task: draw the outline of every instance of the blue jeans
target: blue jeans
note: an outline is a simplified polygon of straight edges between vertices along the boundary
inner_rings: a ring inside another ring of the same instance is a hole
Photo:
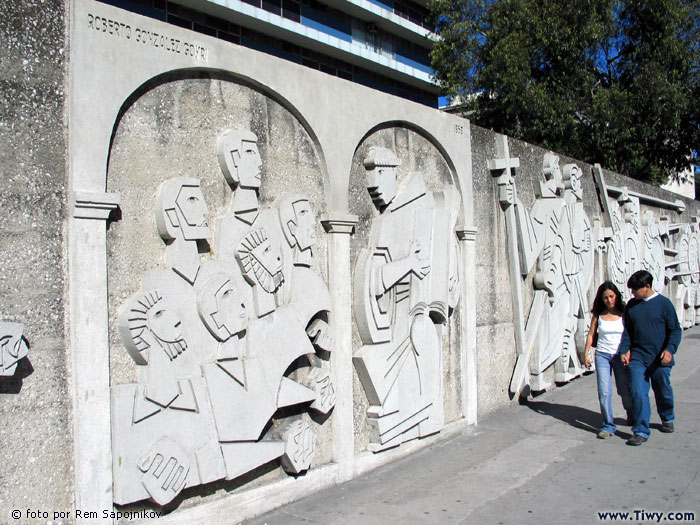
[[[622,363],[619,354],[609,354],[602,352],[596,352],[595,357],[595,363],[597,378],[598,395],[603,421],[600,431],[606,431],[614,434],[616,430],[612,407],[612,377],[614,373],[617,392],[621,397],[623,406],[627,413],[628,418],[633,416],[633,403],[629,387],[628,372]]]
[[[630,382],[630,390],[633,398],[634,408],[635,425],[632,429],[633,433],[648,438],[650,433],[649,424],[651,412],[649,396],[650,385],[654,392],[658,414],[663,424],[675,421],[673,392],[670,382],[671,367],[661,366],[656,362],[648,367],[641,362],[633,359],[629,364]]]

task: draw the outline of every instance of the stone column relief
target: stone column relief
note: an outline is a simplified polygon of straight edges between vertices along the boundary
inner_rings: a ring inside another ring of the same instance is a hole
[[[403,442],[438,432],[444,427],[442,338],[446,323],[459,299],[459,253],[456,234],[456,223],[460,207],[460,198],[457,189],[450,186],[439,192],[428,191],[421,172],[410,173],[399,186],[397,180],[399,161],[394,152],[386,148],[373,147],[364,161],[367,190],[379,214],[372,219],[369,246],[361,249],[356,265],[354,298],[355,316],[363,346],[354,353],[353,361],[370,404],[367,415],[370,432],[370,450],[376,452],[399,445]]]
[[[23,336],[23,324],[14,322],[0,322],[0,376],[8,377],[14,375],[19,361],[28,355],[29,349],[26,339]]]
[[[680,237],[677,246],[677,257],[674,263],[670,264],[667,270],[667,279],[676,281],[676,290],[673,298],[676,308],[679,321],[683,328],[689,328],[700,323],[700,220],[695,216],[690,224],[679,225],[679,233]]]
[[[513,296],[516,327],[520,326],[522,331],[516,341],[518,355],[510,389],[511,393],[519,393],[524,385],[529,384],[532,391],[547,389],[548,383],[544,376],[544,371],[554,364],[554,379],[558,382],[566,382],[580,375],[582,368],[579,356],[590,319],[587,295],[593,276],[593,233],[590,221],[583,208],[583,193],[580,179],[583,173],[577,164],[570,164],[560,167],[559,157],[552,153],[545,154],[542,166],[543,178],[537,183],[535,205],[529,210],[518,197],[512,169],[519,167],[518,159],[509,159],[506,143],[498,148],[501,157],[489,162],[489,168],[497,178],[499,204],[506,214],[509,252],[508,256],[511,261],[519,261],[519,274],[513,265],[511,269],[511,281],[516,281]],[[535,269],[533,280],[534,296],[527,322],[523,317],[521,280],[529,275]]]
[[[297,475],[311,467],[317,438],[305,412],[312,411],[324,416],[332,410],[336,401],[335,384],[326,362],[333,345],[328,319],[331,301],[326,283],[312,268],[317,220],[308,198],[299,194],[282,195],[270,208],[260,209],[258,198],[262,162],[254,134],[247,129],[224,133],[218,140],[218,158],[223,174],[233,191],[229,215],[216,219],[213,235],[199,179],[182,177],[166,180],[159,188],[155,207],[156,225],[165,245],[167,269],[148,271],[142,277],[141,290],[125,300],[119,314],[119,332],[124,347],[139,368],[139,382],[111,387],[114,488],[114,503],[126,504],[147,498],[162,506],[173,500],[184,488],[237,477],[278,458],[283,469]],[[213,255],[205,260],[200,255],[213,238]],[[289,417],[275,414],[282,407],[297,407]]]

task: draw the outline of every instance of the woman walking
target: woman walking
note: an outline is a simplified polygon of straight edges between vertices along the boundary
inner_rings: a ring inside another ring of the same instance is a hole
[[[592,309],[593,318],[587,338],[584,352],[585,364],[588,369],[591,364],[590,350],[593,345],[596,333],[598,337],[596,346],[595,361],[599,402],[603,419],[603,423],[597,435],[598,439],[605,439],[615,434],[616,428],[614,421],[612,406],[612,377],[614,373],[617,392],[621,397],[623,406],[627,413],[627,425],[633,424],[633,413],[632,400],[629,390],[628,372],[621,361],[618,349],[624,328],[622,318],[624,306],[620,292],[616,286],[610,281],[606,281],[598,288]]]

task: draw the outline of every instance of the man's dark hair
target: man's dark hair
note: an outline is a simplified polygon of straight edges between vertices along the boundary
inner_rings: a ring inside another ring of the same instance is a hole
[[[653,277],[651,273],[645,270],[639,270],[632,275],[627,282],[627,287],[630,289],[635,290],[646,287],[647,285],[651,286],[653,282]]]

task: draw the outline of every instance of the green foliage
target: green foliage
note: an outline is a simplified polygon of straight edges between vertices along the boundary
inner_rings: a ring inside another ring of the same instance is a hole
[[[700,143],[700,9],[698,0],[431,0],[430,5],[440,38],[432,52],[432,61],[437,80],[451,100],[460,100],[472,122],[542,146],[652,183],[663,183],[672,174],[684,169]]]

